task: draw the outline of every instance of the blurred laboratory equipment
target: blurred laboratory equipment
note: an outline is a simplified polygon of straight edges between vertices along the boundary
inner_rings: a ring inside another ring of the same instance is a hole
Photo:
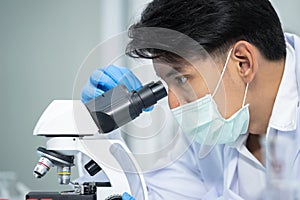
[[[294,157],[293,155],[296,151],[296,139],[294,134],[279,134],[276,132],[268,135],[265,139],[265,144],[266,158],[265,157],[266,164],[266,182],[265,199],[272,200],[300,200],[300,180],[296,180],[295,171],[293,170],[294,162]]]
[[[26,185],[17,180],[17,176],[15,172],[11,171],[0,171],[0,199],[17,200],[23,199],[25,198],[25,194],[30,190]]]

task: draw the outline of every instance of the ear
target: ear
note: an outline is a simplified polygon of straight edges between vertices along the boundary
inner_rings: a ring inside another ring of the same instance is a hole
[[[256,74],[258,66],[255,52],[255,48],[253,45],[246,41],[239,41],[235,43],[235,44],[232,51],[232,57],[235,62],[235,64],[239,73],[239,74],[245,83],[250,83],[254,78]]]

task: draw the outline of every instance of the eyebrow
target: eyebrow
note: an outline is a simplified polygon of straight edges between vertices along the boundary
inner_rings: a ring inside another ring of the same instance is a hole
[[[165,76],[168,78],[175,75],[180,73],[186,71],[185,67],[183,66],[174,66],[176,67],[172,67],[172,68]]]

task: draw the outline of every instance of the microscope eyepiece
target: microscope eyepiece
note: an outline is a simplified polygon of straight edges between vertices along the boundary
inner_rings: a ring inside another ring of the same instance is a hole
[[[112,131],[131,121],[140,115],[143,111],[143,109],[147,108],[157,103],[157,101],[168,95],[161,81],[152,82],[143,86],[142,88],[136,91],[130,91],[123,85],[119,85],[114,88],[91,100],[84,104],[90,113],[94,121],[98,127],[100,133],[107,133]]]
[[[157,101],[161,99],[167,95],[167,93],[161,81],[157,81],[159,82],[152,82],[146,85],[139,90],[132,94],[136,94],[135,93],[139,96],[139,99],[138,100],[142,102],[143,106],[143,110],[145,108],[147,108],[157,103]],[[134,106],[138,104],[137,102],[133,102],[133,106]]]

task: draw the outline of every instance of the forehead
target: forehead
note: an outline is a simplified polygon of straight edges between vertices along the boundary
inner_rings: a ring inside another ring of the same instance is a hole
[[[185,61],[171,62],[173,63],[163,61],[158,59],[153,59],[153,63],[155,71],[156,71],[157,75],[163,78],[165,77],[169,77],[174,74],[176,73],[183,74],[187,73],[201,76],[205,77],[207,75],[211,74],[212,71],[218,72],[215,62],[211,59],[192,59],[188,61],[184,60]]]
[[[205,84],[209,91],[213,91],[220,77],[222,63],[217,64],[211,59],[202,59],[194,60],[190,62],[185,62],[169,63],[161,61],[157,59],[158,60],[153,60],[153,63],[156,74],[168,83],[170,80],[172,83],[172,80],[179,76],[186,76],[190,78],[188,79],[193,81],[192,83],[195,87],[199,87],[201,85]]]

